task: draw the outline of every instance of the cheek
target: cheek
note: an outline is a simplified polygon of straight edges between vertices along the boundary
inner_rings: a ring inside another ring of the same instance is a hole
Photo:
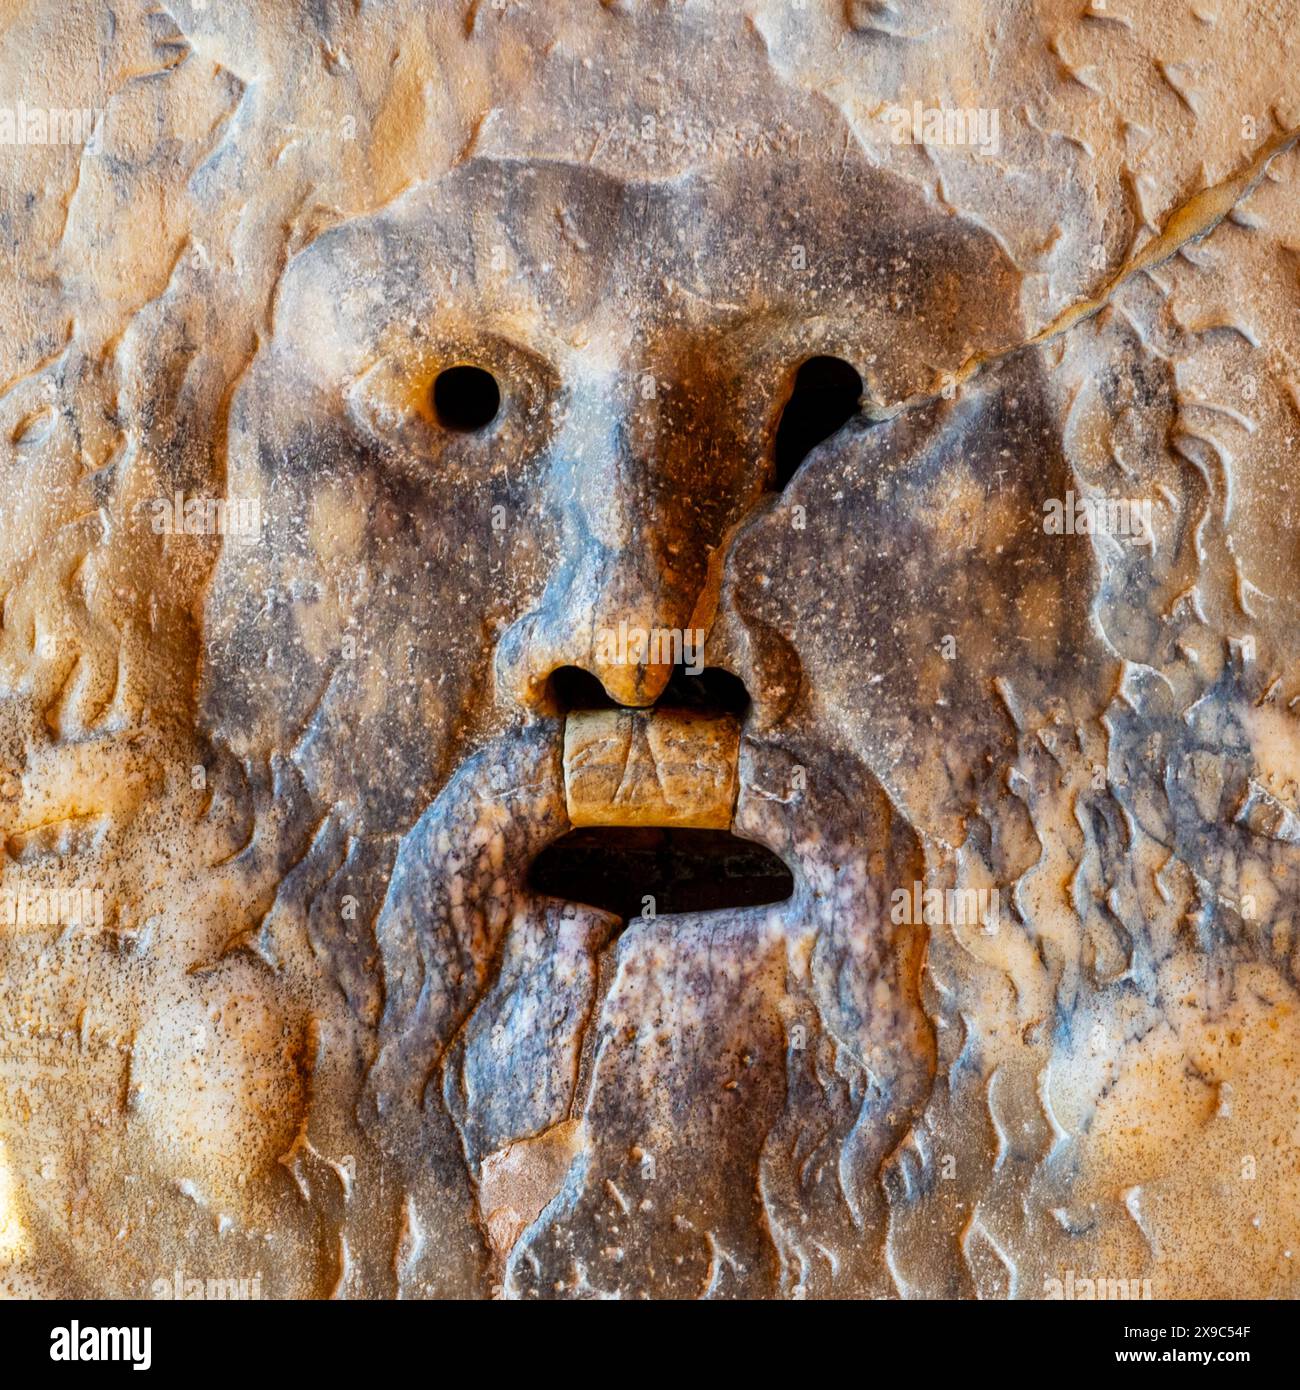
[[[201,1198],[224,1204],[234,1201],[241,1190],[263,1177],[292,1143],[305,1097],[293,1029],[264,984],[236,969],[225,980],[194,981],[189,993],[147,1019],[138,1032],[132,1078],[132,1109],[150,1136],[156,1160],[176,1181],[193,1183]]]
[[[307,536],[310,549],[324,568],[337,567],[345,569],[357,563],[363,555],[366,546],[368,518],[374,504],[374,484],[368,474],[328,480],[315,489],[307,505]]]

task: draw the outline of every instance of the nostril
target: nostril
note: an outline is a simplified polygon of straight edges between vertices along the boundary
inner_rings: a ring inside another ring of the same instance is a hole
[[[750,698],[742,679],[721,668],[709,667],[695,674],[678,664],[656,704],[667,707],[713,710],[731,713],[742,719],[749,709]],[[553,671],[548,682],[549,704],[560,713],[596,709],[618,708],[620,703],[611,697],[598,677],[579,667],[568,664]]]
[[[775,488],[780,491],[787,485],[808,453],[820,443],[835,433],[858,411],[864,387],[860,375],[846,360],[832,356],[816,356],[805,361],[798,370],[792,393],[781,415],[775,442]]]
[[[742,721],[750,706],[750,698],[742,680],[724,668],[708,667],[698,674],[691,673],[682,666],[677,666],[660,700],[662,705],[723,711],[736,715]]]
[[[577,710],[616,708],[618,703],[610,697],[602,683],[595,675],[577,666],[567,665],[552,672],[548,682],[551,705],[562,713]]]
[[[469,364],[460,364],[445,369],[435,379],[432,393],[434,409],[439,422],[444,428],[459,432],[472,432],[483,428],[497,416],[501,402],[500,389],[494,376],[488,370]]]

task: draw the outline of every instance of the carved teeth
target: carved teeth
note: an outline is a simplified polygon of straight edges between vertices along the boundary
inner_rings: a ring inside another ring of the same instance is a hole
[[[564,743],[564,775],[568,815],[573,826],[646,826],[727,829],[731,824],[736,799],[740,728],[732,715],[668,709],[582,711],[567,716]]]

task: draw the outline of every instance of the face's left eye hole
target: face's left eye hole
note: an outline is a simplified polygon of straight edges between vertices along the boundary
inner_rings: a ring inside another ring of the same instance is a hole
[[[816,356],[805,361],[798,370],[791,396],[784,409],[778,426],[775,443],[775,486],[778,491],[785,487],[809,452],[817,445],[840,429],[858,410],[864,387],[861,377],[850,363],[834,356]]]
[[[444,369],[435,379],[432,393],[434,410],[439,423],[446,429],[463,433],[475,432],[484,428],[496,417],[500,408],[501,396],[498,384],[491,372],[473,365],[461,364]]]

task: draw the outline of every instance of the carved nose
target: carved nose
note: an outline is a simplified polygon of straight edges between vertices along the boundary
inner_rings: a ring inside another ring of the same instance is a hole
[[[693,634],[687,634],[680,628],[656,622],[654,613],[645,611],[616,616],[603,607],[597,614],[598,625],[586,669],[594,675],[610,698],[619,705],[634,707],[650,706],[659,698],[668,684],[675,666],[694,657]]]
[[[504,693],[532,711],[558,713],[551,677],[564,667],[577,667],[598,681],[611,702],[628,707],[647,707],[661,698],[676,666],[703,668],[702,634],[696,608],[707,577],[709,554],[719,541],[735,482],[725,470],[704,471],[698,464],[699,438],[670,423],[655,410],[621,396],[617,377],[586,384],[569,414],[548,481],[548,494],[561,521],[564,559],[533,610],[507,631],[498,650],[497,676]]]
[[[631,662],[608,661],[596,656],[593,660],[593,672],[610,698],[620,705],[631,707],[649,706],[657,700],[668,683],[673,669],[672,663],[641,661]]]
[[[497,652],[497,675],[504,692],[526,708],[553,714],[576,704],[602,703],[598,698],[574,699],[573,670],[584,672],[612,703],[627,707],[647,707],[659,700],[677,667],[699,670],[703,666],[704,629],[692,626],[693,598],[686,592],[665,592],[663,581],[637,575],[626,554],[568,578],[531,613],[508,629]]]

